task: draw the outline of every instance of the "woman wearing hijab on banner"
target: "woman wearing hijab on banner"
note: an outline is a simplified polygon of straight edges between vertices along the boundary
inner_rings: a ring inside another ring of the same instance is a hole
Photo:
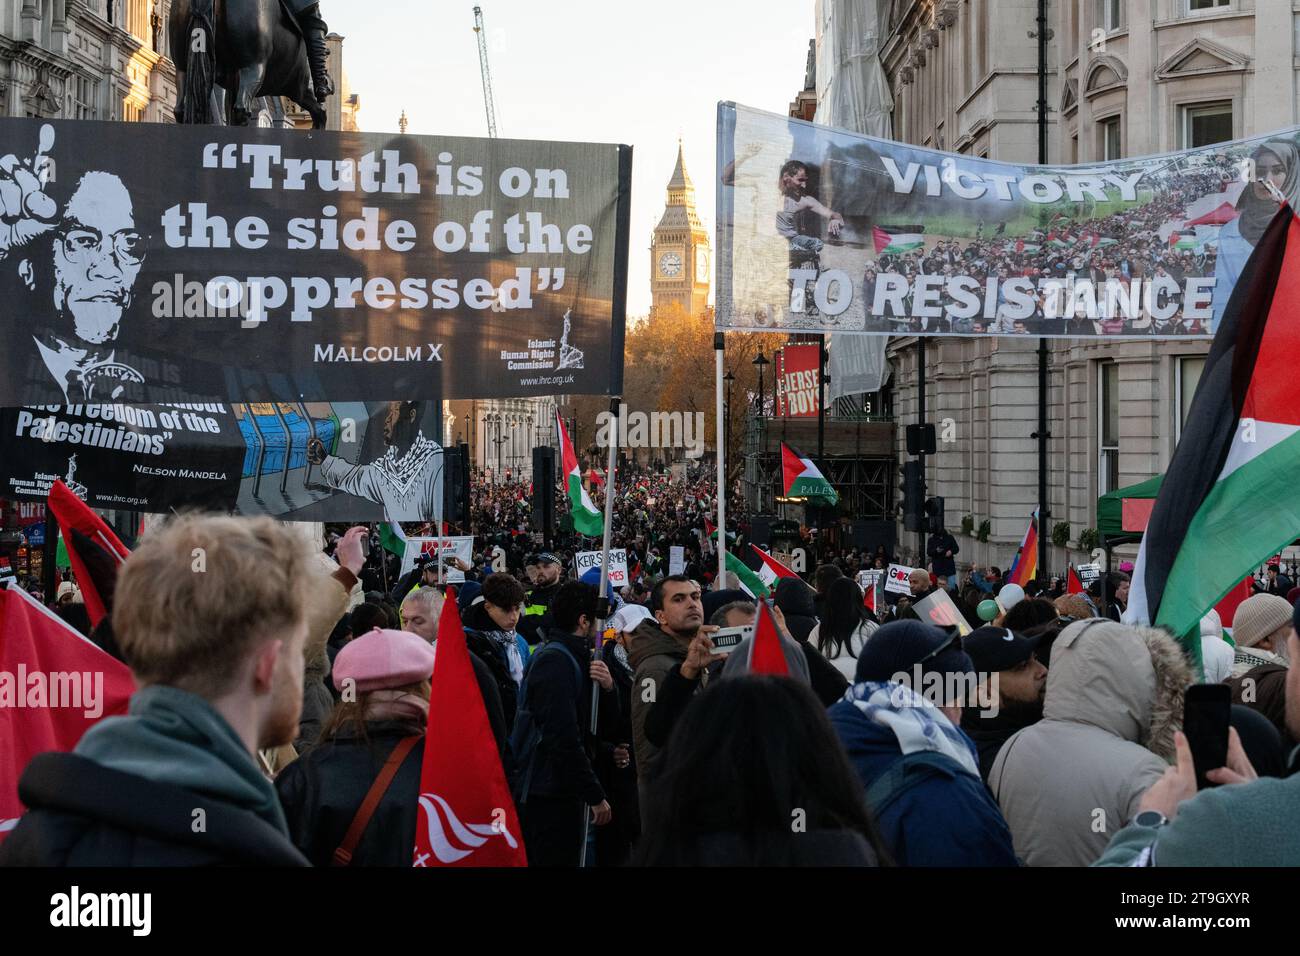
[[[1284,140],[1269,140],[1251,152],[1247,174],[1250,180],[1242,191],[1236,205],[1238,216],[1221,227],[1219,233],[1210,332],[1216,331],[1228,300],[1246,262],[1264,231],[1277,213],[1282,197],[1295,208],[1300,192],[1300,151],[1294,143]]]

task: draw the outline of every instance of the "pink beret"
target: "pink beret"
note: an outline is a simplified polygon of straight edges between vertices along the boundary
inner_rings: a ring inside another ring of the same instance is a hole
[[[395,688],[419,682],[432,676],[435,657],[434,646],[412,632],[377,628],[352,640],[339,651],[333,665],[333,683],[341,691],[345,681],[352,680],[358,693]]]

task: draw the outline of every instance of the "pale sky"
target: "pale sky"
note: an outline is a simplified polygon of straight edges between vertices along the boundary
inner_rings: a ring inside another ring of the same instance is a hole
[[[681,136],[687,169],[696,187],[697,209],[714,242],[716,102],[727,100],[782,114],[802,87],[809,39],[814,33],[814,0],[664,0],[647,4],[598,3],[593,0],[483,0],[499,136],[514,138],[631,144],[634,148],[628,316],[646,315],[650,306],[648,242],[660,215]],[[432,0],[322,0],[322,12],[332,31],[344,35],[344,69],[361,102],[359,124],[364,131],[397,132],[399,115],[406,110],[412,134],[487,136],[472,3]]]

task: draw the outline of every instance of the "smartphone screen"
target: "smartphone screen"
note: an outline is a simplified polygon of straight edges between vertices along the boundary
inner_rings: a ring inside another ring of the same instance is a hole
[[[1225,684],[1197,684],[1185,690],[1183,728],[1191,749],[1196,773],[1198,791],[1215,785],[1205,777],[1207,771],[1225,766],[1227,758],[1229,725],[1231,708],[1231,689]]]

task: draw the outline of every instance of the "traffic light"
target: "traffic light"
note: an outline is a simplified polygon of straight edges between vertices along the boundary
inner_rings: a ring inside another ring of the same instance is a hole
[[[903,494],[902,503],[905,531],[920,531],[924,523],[924,503],[925,487],[921,461],[906,461],[901,468],[903,478],[902,489]]]
[[[924,508],[926,519],[927,531],[931,534],[941,533],[944,529],[944,497],[935,497],[926,498]]]
[[[905,429],[907,451],[909,455],[918,456],[924,454],[933,456],[936,452],[936,432],[934,424],[930,423],[923,424],[908,424]]]

